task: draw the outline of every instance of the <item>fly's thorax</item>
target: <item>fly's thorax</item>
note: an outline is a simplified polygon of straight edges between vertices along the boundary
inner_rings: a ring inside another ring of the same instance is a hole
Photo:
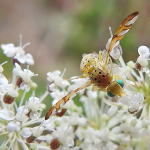
[[[100,68],[100,66],[96,68],[91,72],[91,73],[89,77],[90,77],[91,82],[96,86],[97,86],[101,89],[105,89],[112,81],[113,77],[111,72],[109,71],[111,70],[105,70],[107,69],[104,70]]]
[[[92,54],[88,54],[83,57],[81,61],[80,66],[81,73],[86,74],[90,74],[92,71],[93,70],[96,68],[98,60],[98,55],[94,53],[90,53]]]
[[[119,80],[115,81],[117,80],[111,82],[108,87],[107,90],[107,91],[108,96],[112,97],[117,96],[123,97],[121,96],[125,94],[124,92],[124,88],[123,90],[124,84],[123,82],[120,78]]]

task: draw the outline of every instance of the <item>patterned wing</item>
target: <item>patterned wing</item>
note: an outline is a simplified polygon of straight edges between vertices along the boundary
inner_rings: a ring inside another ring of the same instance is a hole
[[[47,113],[45,117],[45,120],[47,120],[50,116],[55,114],[56,115],[57,114],[59,116],[64,115],[65,111],[62,111],[62,107],[68,100],[69,102],[70,97],[74,94],[83,89],[91,85],[92,83],[89,81],[84,85],[71,92],[64,97],[55,104]]]
[[[112,50],[116,43],[116,42],[120,41],[129,30],[132,26],[132,25],[136,20],[138,18],[139,12],[135,12],[131,14],[122,22],[122,23],[119,27],[116,32],[113,36],[108,49],[107,53],[106,60],[105,62],[109,61],[107,59],[109,58],[109,54]],[[108,63],[104,64],[107,65],[107,64]]]
[[[122,22],[122,23],[117,30],[115,34],[114,34],[112,39],[108,50],[108,55],[110,53],[113,47],[117,41],[120,41],[129,30],[132,26],[132,25],[136,20],[138,18],[139,12],[135,12],[131,14]]]

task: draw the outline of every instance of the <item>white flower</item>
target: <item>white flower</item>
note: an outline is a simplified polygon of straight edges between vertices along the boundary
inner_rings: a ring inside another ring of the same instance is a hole
[[[143,94],[139,93],[135,94],[131,97],[129,96],[128,96],[121,98],[120,97],[120,102],[126,105],[128,105],[128,111],[131,113],[137,112],[139,108],[140,104],[144,102],[144,98]]]
[[[86,125],[87,121],[86,118],[81,117],[80,118],[79,113],[73,112],[70,116],[69,115],[66,121],[66,117],[67,116],[65,116],[61,118],[65,120],[64,121],[70,122],[69,123],[70,125],[75,126],[75,125],[82,126]]]
[[[40,126],[42,127],[38,126],[37,127],[33,127],[32,129],[32,133],[34,137],[38,137],[43,133],[44,129],[44,127]]]
[[[21,107],[21,109],[18,109],[18,110],[15,117],[18,121],[23,122],[24,121],[25,123],[28,119],[27,115],[26,117],[27,112],[30,112],[25,108],[24,110],[24,107]],[[22,110],[22,111],[19,110],[23,109]],[[19,108],[20,108],[20,107],[19,106]]]
[[[4,95],[6,92],[6,90],[4,86],[2,85],[0,85],[0,95]]]
[[[40,117],[40,113],[39,110],[41,110],[41,105],[42,105],[39,99],[40,98],[34,97],[30,97],[26,105],[26,106],[30,111],[30,119],[38,119]]]
[[[23,64],[26,63],[30,65],[34,65],[34,61],[32,55],[28,53],[23,55],[18,53],[13,57],[16,59],[21,63]]]
[[[4,70],[2,66],[4,64],[8,62],[2,62],[4,63],[0,64],[0,85],[5,85],[3,86],[8,85],[8,81],[6,77],[2,74],[3,70]]]
[[[108,138],[110,132],[108,128],[105,128],[99,131],[97,131],[96,130],[95,135],[98,137],[103,141],[107,142],[109,140],[109,136]]]
[[[72,147],[73,145],[74,147],[74,142],[72,136],[73,132],[73,128],[68,126],[66,125],[68,124],[63,124],[56,129],[58,130],[54,130],[52,133],[52,137],[53,136],[55,140],[57,138],[59,141],[59,142],[63,143],[62,144],[61,148],[62,147],[67,145]]]
[[[19,94],[17,89],[15,89],[15,87],[11,84],[7,84],[9,85],[5,86],[6,91],[3,97],[3,102],[6,104],[10,104],[14,102],[12,101],[14,101],[16,97],[18,97]]]
[[[13,74],[17,76],[21,74],[20,73],[22,72],[21,66],[17,63],[15,63],[15,68],[13,70]]]
[[[23,72],[19,64],[15,63],[15,68],[13,70],[13,74],[16,76],[21,77],[19,79],[18,78],[16,83],[19,88],[23,90],[26,90],[27,93],[30,89],[31,77],[36,76],[38,75],[36,74],[35,74],[28,69],[23,69]],[[21,78],[21,83],[20,81]],[[19,82],[17,81],[19,80]]]
[[[118,107],[113,105],[108,109],[107,113],[109,116],[113,116],[116,112],[118,108],[116,108]]]
[[[97,91],[94,91],[88,90],[87,93],[86,93],[89,98],[94,98],[94,99],[98,97],[98,95]]]
[[[17,97],[18,95],[18,91],[14,89],[12,88],[14,87],[11,87],[7,89],[7,94],[12,97]]]
[[[61,88],[65,88],[66,86],[70,85],[68,81],[63,79],[61,75],[60,77],[61,72],[59,70],[55,70],[57,71],[49,72],[47,74],[48,77],[47,78],[48,81],[53,83],[53,81],[55,85],[61,87]]]
[[[146,46],[140,46],[138,49],[138,51],[139,55],[146,59],[150,56],[150,51],[148,47]]]
[[[21,131],[21,135],[25,138],[29,137],[31,135],[31,131],[27,128],[23,128]]]
[[[0,74],[0,85],[5,85],[3,86],[8,85],[8,81],[6,77],[2,74]]]
[[[119,59],[119,58],[122,54],[122,49],[119,43],[117,43],[119,44],[115,46],[110,53],[111,56],[115,59]]]
[[[35,97],[30,97],[28,103],[27,101],[27,106],[30,110],[34,111],[38,111],[40,109],[41,103],[40,104],[39,98]]]
[[[138,48],[138,52],[140,56],[137,58],[136,65],[137,70],[144,72],[146,72],[148,75],[150,71],[149,70],[147,67],[148,65],[149,55],[150,57],[150,51],[148,47],[146,46],[141,46]]]
[[[21,130],[20,129],[20,122],[18,122],[12,121],[8,123],[6,128],[8,132],[13,132]]]
[[[129,112],[131,112],[131,113],[139,109],[140,104],[144,101],[144,96],[142,95],[144,94],[138,93],[134,95],[130,103],[129,104]]]
[[[143,123],[147,125],[150,125],[150,118],[149,117],[145,117],[147,118],[144,118]]]
[[[15,119],[14,113],[10,110],[5,109],[1,109],[3,110],[0,110],[0,118],[5,119],[3,120],[8,120],[9,121]]]
[[[29,46],[29,43],[28,43],[23,46],[22,45],[22,37],[20,37],[20,46],[16,47],[13,46],[15,45],[11,43],[9,44],[2,44],[1,47],[4,52],[4,55],[5,53],[7,57],[13,57],[19,61],[19,62],[23,64],[24,63],[26,62],[27,64],[32,65],[34,64],[34,61],[32,55],[28,53],[26,55],[24,49],[28,44]]]
[[[12,57],[16,54],[16,50],[13,43],[8,43],[10,44],[2,44],[1,47],[4,53],[4,55],[5,53],[7,57]]]
[[[68,93],[64,91],[55,90],[57,91],[50,93],[51,97],[55,99],[52,101],[52,105],[54,105]]]
[[[74,105],[73,99],[72,101],[70,98],[70,100],[66,102],[63,106],[64,109],[68,109],[72,106]]]

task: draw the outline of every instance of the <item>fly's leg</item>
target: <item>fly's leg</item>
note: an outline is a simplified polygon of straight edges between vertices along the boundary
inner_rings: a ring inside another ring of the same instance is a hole
[[[61,111],[63,105],[68,101],[69,101],[70,97],[74,94],[83,89],[91,85],[92,84],[90,80],[89,82],[88,82],[84,85],[71,92],[64,97],[55,104],[47,113],[45,117],[45,121],[46,120],[52,115],[58,113],[62,113],[62,109]]]
[[[102,61],[102,51],[99,51],[99,60],[102,64],[102,67],[103,68],[105,69],[108,64],[109,60],[111,64],[111,68],[113,68],[113,63],[110,57],[109,56],[105,57],[105,61],[104,59],[103,64]]]
[[[81,76],[76,77],[69,79],[63,79],[69,81],[76,79],[89,77],[88,76],[88,74],[84,74]]]
[[[102,51],[99,51],[99,60],[102,64]]]
[[[109,56],[109,60],[111,64],[111,68],[113,68],[113,63],[111,58]]]
[[[92,91],[95,91],[100,90],[104,92],[107,92],[107,89],[105,88],[101,88],[98,86],[93,86],[92,89]]]

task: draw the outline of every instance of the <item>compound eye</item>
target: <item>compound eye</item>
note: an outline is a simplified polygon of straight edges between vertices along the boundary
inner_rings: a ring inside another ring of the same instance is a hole
[[[123,88],[124,86],[124,82],[120,79],[116,81],[118,82],[117,83]]]
[[[116,95],[111,94],[113,93],[107,92],[107,95],[110,97],[114,97]]]

